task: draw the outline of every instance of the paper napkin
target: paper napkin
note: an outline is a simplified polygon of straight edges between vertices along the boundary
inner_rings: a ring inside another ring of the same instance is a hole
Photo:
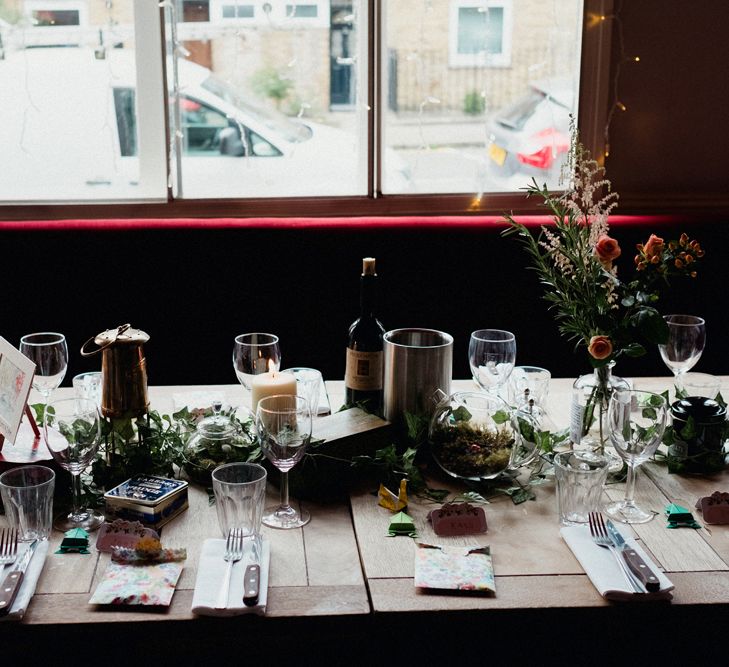
[[[674,588],[672,582],[666,577],[632,537],[628,537],[621,531],[627,545],[635,550],[658,577],[660,585],[660,591],[648,593],[636,593],[628,583],[611,550],[597,545],[593,540],[588,525],[563,527],[559,532],[600,594],[608,600],[623,601],[672,600],[671,592]]]
[[[495,593],[494,573],[489,546],[442,546],[419,543],[415,555],[415,587],[429,589],[472,591],[478,591],[484,593]]]
[[[204,541],[201,552],[192,604],[192,612],[199,615],[216,616],[232,616],[250,613],[261,615],[265,614],[267,601],[270,555],[270,543],[264,538],[262,542],[260,565],[260,588],[258,605],[248,606],[243,603],[244,577],[245,569],[250,563],[250,556],[247,550],[242,559],[233,565],[231,574],[227,608],[223,609],[215,609],[220,587],[223,581],[227,564],[224,560],[225,539],[208,539]]]
[[[46,539],[39,543],[33,556],[24,574],[24,578],[15,600],[8,614],[0,618],[0,620],[21,620],[23,617],[33,595],[39,578],[43,568],[49,547],[49,543]],[[0,568],[0,582],[2,582],[7,574],[11,571],[15,564]],[[27,544],[19,547],[18,559],[20,559],[27,548]]]

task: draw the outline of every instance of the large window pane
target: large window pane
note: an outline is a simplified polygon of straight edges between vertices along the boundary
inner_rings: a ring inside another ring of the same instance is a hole
[[[482,193],[519,190],[533,178],[557,189],[562,163],[569,146],[569,115],[576,111],[581,45],[582,4],[581,0],[394,0],[383,4],[385,15],[383,98],[387,106],[382,111],[385,147],[382,187],[383,193]],[[407,163],[412,178],[407,188],[389,178],[392,155]]]
[[[216,198],[359,195],[367,194],[367,17],[362,0],[344,2],[324,0],[249,2],[226,0],[191,3],[177,1],[167,20],[170,39],[168,65],[171,123],[178,131],[171,147],[174,193],[179,198]]]
[[[161,62],[145,63],[144,76],[138,80],[136,64],[151,53],[160,52],[158,11],[139,0],[117,0],[112,3],[75,0],[31,0],[14,4],[14,12],[7,7],[0,28],[4,58],[0,59],[0,200],[10,202],[109,201],[166,199],[165,145]],[[142,123],[136,115],[145,109]]]

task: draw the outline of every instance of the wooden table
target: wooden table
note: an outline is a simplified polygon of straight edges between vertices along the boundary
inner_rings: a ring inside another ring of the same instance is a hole
[[[306,654],[321,664],[346,654],[349,662],[359,664],[387,656],[388,661],[398,658],[470,657],[479,649],[495,657],[502,649],[510,655],[527,639],[533,646],[549,645],[550,655],[574,658],[574,651],[603,633],[620,632],[624,643],[649,631],[660,644],[650,643],[653,658],[658,645],[674,658],[683,649],[694,658],[702,651],[711,656],[718,645],[702,626],[708,617],[713,625],[729,617],[729,526],[714,526],[709,530],[667,530],[662,515],[634,532],[676,586],[672,604],[615,605],[601,599],[560,536],[553,482],[535,488],[537,501],[514,505],[507,496],[497,497],[486,508],[490,531],[485,536],[443,539],[434,535],[425,517],[433,505],[412,497],[409,512],[415,520],[421,542],[491,544],[496,576],[496,597],[420,594],[413,586],[414,541],[406,537],[386,538],[389,515],[367,488],[352,493],[350,506],[309,506],[314,520],[301,531],[265,531],[273,545],[267,618],[195,619],[189,613],[199,551],[204,538],[219,536],[216,516],[203,490],[190,488],[190,509],[162,530],[165,544],[187,546],[188,560],[170,609],[164,613],[133,610],[98,610],[86,604],[108,561],[106,554],[49,556],[35,596],[22,624],[0,624],[0,642],[10,630],[27,641],[44,641],[61,631],[65,636],[82,642],[91,630],[110,637],[141,635],[149,642],[163,641],[167,654],[189,655],[231,651],[243,645],[251,655],[272,656],[271,649],[301,660],[297,648],[305,639]],[[645,464],[638,476],[637,499],[660,514],[670,501],[692,508],[697,497],[729,488],[728,473],[709,478],[670,476],[658,464]],[[550,390],[549,411],[557,424],[567,423],[571,380],[554,380]],[[189,394],[191,387],[150,388],[151,404],[162,413],[172,410],[174,394]],[[242,396],[239,386],[208,387],[223,394],[227,402],[240,403]],[[664,390],[669,386],[668,378],[636,380],[637,388]],[[333,410],[341,404],[342,382],[329,382],[328,389]],[[670,641],[674,627],[685,628],[691,638],[679,646]],[[605,498],[622,497],[623,485],[609,485]],[[554,641],[559,630],[569,629],[570,642]],[[473,389],[471,381],[456,381],[453,389]],[[648,644],[636,643],[630,646],[634,656]],[[54,534],[51,547],[57,546],[61,535]],[[434,478],[432,485],[442,487],[445,481]]]

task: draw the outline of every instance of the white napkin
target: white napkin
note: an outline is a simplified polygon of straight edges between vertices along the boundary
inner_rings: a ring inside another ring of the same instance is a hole
[[[673,597],[670,592],[674,589],[674,585],[659,569],[632,537],[628,537],[620,531],[629,547],[634,549],[657,576],[660,584],[660,591],[648,593],[636,593],[628,583],[622,570],[609,549],[599,546],[592,540],[588,525],[563,527],[559,532],[600,594],[607,599],[616,601],[637,600],[669,600]]]
[[[216,609],[215,606],[228,563],[224,561],[225,539],[208,539],[204,541],[201,552],[192,604],[192,612],[199,615],[216,616],[232,616],[250,613],[264,615],[266,610],[270,555],[270,543],[262,537],[260,565],[260,588],[258,604],[254,606],[246,606],[243,601],[243,584],[245,569],[251,563],[248,548],[241,560],[233,564],[230,581],[228,604],[225,609]]]
[[[42,571],[49,546],[48,540],[42,540],[38,545],[24,574],[23,580],[20,588],[8,614],[4,616],[0,617],[0,620],[21,620],[26,610],[35,591],[36,585]],[[15,564],[0,568],[0,582],[4,581],[5,576],[10,573]],[[21,558],[27,549],[29,543],[19,545],[17,560]]]

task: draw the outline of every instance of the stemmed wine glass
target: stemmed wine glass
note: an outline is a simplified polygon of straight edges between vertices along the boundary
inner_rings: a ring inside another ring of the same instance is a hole
[[[266,508],[262,521],[267,526],[283,529],[299,528],[310,521],[310,513],[303,509],[299,512],[289,504],[288,472],[303,456],[309,444],[312,427],[311,411],[307,400],[301,396],[283,395],[273,395],[261,399],[258,404],[256,415],[256,425],[257,435],[261,449],[266,457],[280,472],[280,506],[273,508]]]
[[[628,468],[625,496],[623,500],[612,503],[605,508],[608,515],[616,521],[632,524],[644,523],[653,519],[654,513],[644,510],[635,503],[634,496],[636,468],[654,454],[662,438],[666,426],[667,410],[667,403],[662,395],[646,391],[618,389],[611,396],[608,408],[608,426],[610,439],[619,456],[624,460]]]
[[[681,377],[696,365],[702,354],[706,342],[705,319],[696,316],[675,314],[664,316],[669,330],[669,337],[667,343],[658,346],[663,361],[675,376],[675,382],[679,389],[682,389]]]
[[[516,356],[516,343],[514,334],[507,331],[495,329],[484,329],[475,331],[471,334],[469,348],[469,361],[474,380],[485,390],[493,395],[498,395],[500,389],[507,381],[514,367]]]
[[[40,332],[23,336],[20,341],[20,351],[37,365],[32,385],[42,396],[44,405],[48,403],[51,393],[60,386],[66,373],[68,362],[68,350],[66,340],[63,334],[52,332]]]
[[[80,475],[92,461],[97,451],[101,438],[101,416],[96,402],[86,399],[70,398],[56,400],[47,404],[44,415],[44,435],[47,446],[56,462],[63,468],[71,473],[73,498],[71,513],[66,516],[61,515],[54,520],[54,527],[64,532],[74,528],[82,528],[88,531],[98,528],[104,520],[104,516],[96,510],[80,506],[81,481]]]
[[[281,363],[281,355],[278,336],[266,333],[247,333],[236,336],[232,357],[234,369],[237,377],[245,389],[250,393],[252,377],[271,371],[279,371]]]

